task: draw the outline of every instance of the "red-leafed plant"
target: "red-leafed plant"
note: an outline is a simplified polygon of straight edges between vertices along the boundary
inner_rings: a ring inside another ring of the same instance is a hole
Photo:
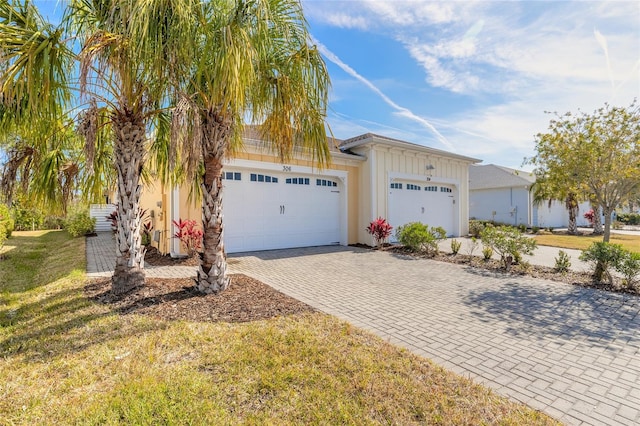
[[[594,224],[595,218],[595,214],[593,209],[591,209],[584,213],[583,217],[588,220],[591,226],[595,225]]]
[[[369,226],[365,230],[371,235],[372,235],[375,240],[378,247],[380,247],[385,240],[390,236],[393,228],[384,218],[379,217],[379,218],[371,222]]]
[[[178,229],[174,236],[174,237],[179,239],[186,249],[189,256],[193,256],[198,251],[202,248],[203,231],[197,228],[196,227],[196,220],[184,220],[180,219],[177,221],[173,220],[173,223]]]

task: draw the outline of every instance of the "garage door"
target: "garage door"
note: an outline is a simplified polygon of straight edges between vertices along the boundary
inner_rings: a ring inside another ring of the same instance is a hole
[[[342,193],[340,180],[324,176],[272,172],[249,169],[237,169],[225,168],[224,175],[223,209],[225,228],[224,235],[226,251],[230,253],[248,251],[324,245],[339,244],[341,232],[340,210]]]
[[[412,222],[420,222],[432,226],[440,226],[444,228],[449,236],[455,235],[456,230],[455,226],[456,208],[455,190],[451,186],[439,184],[420,184],[403,181],[395,180],[390,184],[389,193],[389,222],[396,227]]]

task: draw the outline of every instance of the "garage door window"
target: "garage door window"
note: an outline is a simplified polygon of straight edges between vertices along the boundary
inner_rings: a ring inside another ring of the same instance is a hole
[[[426,186],[425,189],[425,191],[436,192],[438,191],[438,187],[436,186]]]
[[[226,172],[222,174],[222,179],[231,180],[235,180],[240,181],[241,179],[241,173],[239,172]]]
[[[391,183],[391,189],[402,189],[402,183]]]
[[[440,192],[451,193],[452,191],[452,189],[450,188],[444,187],[440,187]]]
[[[316,181],[316,185],[319,186],[337,187],[337,182],[329,180],[323,179],[317,179]]]
[[[298,178],[286,178],[285,184],[289,184],[308,185],[310,184],[310,179],[308,178],[296,177]]]
[[[279,178],[266,175],[254,173],[250,174],[250,181],[253,182],[277,183],[278,183],[278,179]]]
[[[411,184],[407,184],[407,189],[409,190],[413,190],[420,191],[421,189],[421,187],[417,185]]]

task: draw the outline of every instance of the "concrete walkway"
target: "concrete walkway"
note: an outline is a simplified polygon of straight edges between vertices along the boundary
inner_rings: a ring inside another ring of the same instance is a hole
[[[229,258],[230,272],[249,275],[323,311],[337,316],[431,360],[448,369],[491,387],[502,395],[521,401],[570,425],[635,425],[640,423],[640,297],[614,294],[533,278],[505,276],[463,266],[381,252],[334,246],[235,254]],[[86,239],[89,276],[104,276],[113,265],[113,241],[110,235]],[[169,268],[147,268],[148,276],[161,276],[166,273],[195,276],[195,268]]]

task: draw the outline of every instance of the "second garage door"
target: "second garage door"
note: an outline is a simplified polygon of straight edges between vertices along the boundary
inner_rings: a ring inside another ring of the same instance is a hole
[[[223,207],[224,219],[224,236],[226,251],[230,253],[249,251],[336,244],[340,244],[341,222],[342,186],[339,179],[326,176],[284,173],[246,169],[225,168],[224,177]]]
[[[455,235],[456,211],[455,189],[449,185],[437,184],[421,184],[404,181],[394,181],[390,184],[388,201],[389,221],[394,228],[412,222],[420,222],[432,226],[442,226],[446,231],[448,236]]]

